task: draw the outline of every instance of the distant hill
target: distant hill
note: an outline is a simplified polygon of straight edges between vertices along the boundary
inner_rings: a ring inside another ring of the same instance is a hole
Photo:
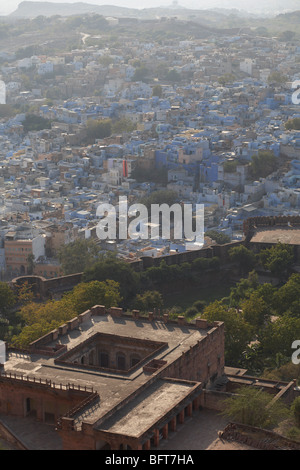
[[[289,21],[293,23],[294,22],[298,23],[300,20],[300,10],[296,11],[295,11],[288,13],[278,15],[277,18],[282,20]],[[299,7],[300,5],[298,5],[298,9]]]
[[[10,18],[33,18],[41,15],[48,17],[57,15],[62,16],[66,16],[95,13],[105,16],[123,17],[148,18],[155,18],[155,15],[164,16],[174,16],[187,17],[190,15],[194,15],[198,16],[204,9],[207,13],[210,9],[215,14],[228,15],[233,14],[246,17],[251,13],[260,14],[264,13],[272,16],[277,14],[289,12],[299,9],[299,0],[268,0],[253,0],[249,2],[245,0],[210,0],[208,9],[208,4],[207,0],[197,0],[197,8],[185,8],[170,1],[170,7],[159,7],[140,9],[129,8],[111,5],[95,5],[83,2],[73,3],[59,3],[23,1],[14,12],[9,15]]]
[[[196,0],[195,3],[199,9],[203,8],[207,8],[207,3],[209,3],[209,8],[212,9],[219,8],[228,10],[233,9],[243,10],[252,13],[269,16],[275,16],[278,14],[296,10],[299,9],[299,0],[250,0],[209,0],[209,2],[206,0]]]
[[[94,13],[106,16],[128,17],[133,16],[138,16],[139,10],[122,7],[107,5],[102,5],[100,6],[81,2],[75,3],[61,3],[39,2],[24,1],[20,3],[17,9],[12,13],[9,16],[13,18],[33,18],[41,15],[47,17],[58,15],[61,16],[67,16]]]

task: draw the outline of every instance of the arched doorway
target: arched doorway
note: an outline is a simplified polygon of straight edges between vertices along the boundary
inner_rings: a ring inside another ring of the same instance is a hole
[[[96,441],[96,450],[111,450],[111,447],[109,443],[105,441],[99,440],[100,441]]]
[[[119,450],[132,450],[132,447],[128,444],[124,444],[122,443],[119,448]]]

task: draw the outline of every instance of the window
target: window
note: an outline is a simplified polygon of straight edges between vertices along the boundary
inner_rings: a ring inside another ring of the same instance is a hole
[[[102,350],[99,354],[99,366],[102,367],[109,367],[109,354],[107,352],[103,351]]]
[[[94,351],[91,351],[89,354],[89,365],[94,365]]]
[[[125,354],[121,352],[119,352],[118,354],[117,352],[116,359],[117,365],[117,369],[121,370],[125,370],[126,366],[126,361]]]
[[[130,367],[133,367],[138,364],[141,360],[140,356],[139,356],[135,354],[130,357]]]

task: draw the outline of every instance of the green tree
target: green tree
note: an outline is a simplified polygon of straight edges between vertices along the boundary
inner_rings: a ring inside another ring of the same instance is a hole
[[[272,370],[264,370],[262,374],[262,377],[272,380],[276,380],[277,382],[281,381],[290,382],[295,379],[299,382],[300,374],[300,365],[294,364],[290,361]]]
[[[293,119],[289,119],[285,124],[285,128],[288,130],[300,130],[300,118],[295,118]]]
[[[236,160],[229,160],[225,162],[224,161],[223,168],[225,173],[235,173],[237,169],[238,163]]]
[[[40,116],[33,114],[27,114],[24,121],[23,122],[23,128],[25,132],[33,131],[37,131],[45,129],[50,129],[51,127],[51,121]]]
[[[288,77],[280,72],[275,71],[271,73],[268,78],[268,83],[271,84],[278,85],[282,85],[286,83],[288,79]]]
[[[231,260],[239,265],[239,267],[240,273],[244,274],[248,272],[253,269],[256,264],[256,257],[254,253],[243,245],[239,245],[235,247],[232,247],[229,251],[229,256]]]
[[[280,34],[279,39],[280,41],[287,42],[292,41],[295,37],[296,33],[294,31],[286,30]]]
[[[23,305],[27,303],[33,302],[34,298],[34,294],[32,288],[26,280],[18,289],[17,298],[19,303],[20,302]]]
[[[294,273],[289,278],[287,282],[277,290],[274,294],[274,308],[277,314],[281,315],[288,311],[294,316],[300,317],[299,303],[300,295],[300,274]]]
[[[234,421],[239,423],[262,428],[269,428],[278,424],[280,421],[289,416],[289,411],[285,404],[280,400],[271,403],[273,396],[259,388],[248,386],[243,386],[238,389],[235,396],[227,399],[224,402],[225,409],[223,413],[225,416]]]
[[[88,140],[92,142],[96,139],[103,139],[103,138],[111,136],[112,132],[112,121],[109,119],[97,120],[93,120],[91,119],[87,121],[87,132]]]
[[[163,297],[161,293],[157,291],[145,291],[144,293],[140,294],[137,295],[133,303],[135,308],[143,312],[146,312],[153,311],[153,308],[158,309],[163,307]]]
[[[268,150],[264,151],[259,151],[257,155],[253,155],[251,159],[250,168],[250,172],[254,179],[260,178],[264,178],[274,172],[278,167],[278,160],[274,153]]]
[[[168,66],[166,62],[159,62],[155,71],[155,75],[160,79],[165,79],[167,75],[168,71]]]
[[[275,359],[276,354],[280,354],[286,358],[291,358],[292,352],[292,344],[296,339],[300,338],[300,318],[291,317],[288,313],[286,313],[275,320],[267,324],[264,329],[260,330],[258,333],[258,340],[260,341],[264,357],[266,358],[270,358],[270,363],[273,368],[277,366]]]
[[[0,104],[0,118],[8,118],[12,117],[16,115],[16,110],[11,106],[7,104]]]
[[[78,239],[73,242],[67,245],[62,246],[58,251],[58,258],[61,264],[62,269],[65,275],[79,273],[83,272],[87,267],[96,262],[98,257],[99,249],[96,244],[93,240]]]
[[[108,67],[111,63],[112,65],[114,61],[112,57],[108,55],[104,55],[99,58],[99,63],[105,67]]]
[[[136,127],[136,126],[131,120],[126,118],[122,118],[122,119],[115,121],[112,125],[112,133],[114,134],[123,133],[129,133],[134,131]]]
[[[149,211],[150,208],[151,210],[151,205],[154,204],[166,204],[170,206],[175,203],[178,197],[177,193],[175,191],[169,190],[165,189],[167,190],[159,190],[155,191],[148,196],[142,198],[141,203],[145,205]]]
[[[199,311],[198,310],[195,306],[192,306],[188,308],[187,309],[185,312],[185,317],[189,320],[199,315]]]
[[[276,301],[275,296],[276,292],[276,288],[274,287],[269,283],[265,283],[263,284],[258,286],[256,290],[258,296],[263,299],[265,303],[269,306],[270,311],[274,309],[276,305]]]
[[[158,84],[156,85],[152,88],[152,96],[156,96],[160,98],[162,97],[162,89],[161,85]]]
[[[118,306],[122,299],[119,290],[119,285],[115,282],[108,279],[102,282],[81,283],[74,288],[72,292],[65,294],[59,301],[50,300],[42,304],[31,302],[27,303],[21,307],[18,315],[24,326],[19,334],[13,336],[11,340],[12,345],[23,348],[27,348],[31,342],[50,332],[76,316],[97,304],[105,305],[107,307],[114,306]]]
[[[71,304],[73,311],[79,314],[89,309],[95,305],[103,305],[108,308],[115,306],[118,307],[122,300],[118,283],[112,280],[101,281],[94,281],[87,283],[81,283],[76,286],[71,293],[67,294],[63,297],[63,301],[68,305]]]
[[[236,310],[223,305],[221,301],[215,301],[206,307],[200,317],[207,319],[209,322],[220,321],[224,322],[225,326],[225,356],[227,365],[237,366],[242,358],[242,354],[248,344],[252,340],[253,332],[252,327],[246,321],[242,313],[237,313]]]
[[[231,242],[231,238],[227,235],[221,232],[219,232],[216,230],[210,230],[205,233],[205,236],[209,237],[213,240],[216,241],[217,244],[221,245],[226,244]]]
[[[128,263],[111,255],[106,255],[99,258],[99,260],[92,264],[86,266],[83,276],[83,282],[90,282],[93,280],[104,281],[109,279],[119,283],[121,295],[123,299],[123,306],[128,306],[136,295],[140,288],[140,276]]]
[[[259,255],[262,266],[281,278],[284,276],[288,268],[292,265],[294,261],[294,257],[293,248],[287,244],[279,243],[270,248],[262,250]]]
[[[149,73],[149,70],[144,66],[146,65],[142,65],[137,67],[133,76],[132,81],[145,81],[146,78]]]
[[[16,299],[14,292],[10,286],[6,283],[4,282],[0,282],[0,314],[4,315],[10,309],[15,305]]]
[[[18,60],[36,55],[37,55],[41,54],[42,50],[40,46],[36,45],[30,45],[18,49],[16,52],[16,60]]]
[[[253,342],[248,344],[242,354],[242,358],[240,362],[240,367],[247,369],[249,375],[257,375],[261,374],[265,367],[264,357],[262,351],[260,342]]]
[[[168,173],[166,168],[162,168],[158,169],[155,168],[151,169],[145,169],[141,167],[137,166],[136,166],[132,172],[131,176],[139,182],[152,182],[166,186],[168,182]]]
[[[297,426],[300,427],[300,397],[296,397],[293,402],[291,406],[291,410],[292,412]]]
[[[54,86],[52,87],[47,89],[45,95],[47,100],[59,100],[64,98],[64,95],[60,87],[56,86]]]
[[[233,74],[229,73],[222,75],[218,80],[219,83],[224,86],[233,83],[235,80],[235,76]]]
[[[32,275],[34,270],[35,264],[35,258],[33,254],[29,254],[27,258],[28,268],[28,274]]]
[[[253,292],[248,299],[243,301],[241,305],[241,308],[243,312],[245,320],[251,325],[257,329],[261,328],[264,325],[265,321],[269,319],[270,315],[270,309],[268,304],[259,296],[258,292]]]
[[[260,27],[255,28],[255,32],[257,35],[266,37],[270,34],[269,33],[267,28],[263,26],[258,26]]]
[[[255,271],[251,271],[248,276],[248,278],[242,279],[237,283],[234,288],[233,286],[230,291],[229,302],[230,300],[230,306],[235,307],[239,307],[241,302],[250,296],[252,292],[253,292],[257,289],[259,284],[258,281],[258,276]]]
[[[12,337],[11,343],[14,347],[23,348],[28,348],[31,342],[36,340],[45,335],[51,331],[57,328],[61,325],[61,322],[54,321],[49,323],[45,322],[36,323],[29,326],[25,326],[19,334]]]
[[[197,312],[199,313],[203,311],[206,306],[206,302],[202,300],[197,300],[197,301],[193,303],[193,307],[196,308]]]
[[[175,83],[177,83],[181,81],[181,76],[177,70],[173,69],[172,69],[168,71],[165,78],[167,79],[165,80]]]

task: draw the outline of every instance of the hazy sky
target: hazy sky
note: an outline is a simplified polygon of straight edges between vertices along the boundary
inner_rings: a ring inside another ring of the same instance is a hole
[[[182,6],[189,8],[193,8],[197,9],[219,7],[230,8],[232,7],[247,10],[252,7],[260,8],[267,1],[265,0],[246,0],[179,0],[178,3]],[[54,3],[73,3],[80,2],[99,5],[115,5],[136,8],[145,8],[163,6],[168,6],[172,4],[173,0],[98,0],[45,0]],[[0,0],[0,14],[8,14],[14,11],[22,0]],[[268,0],[268,3],[274,5],[274,9],[277,9],[280,5],[282,8],[282,0]]]

